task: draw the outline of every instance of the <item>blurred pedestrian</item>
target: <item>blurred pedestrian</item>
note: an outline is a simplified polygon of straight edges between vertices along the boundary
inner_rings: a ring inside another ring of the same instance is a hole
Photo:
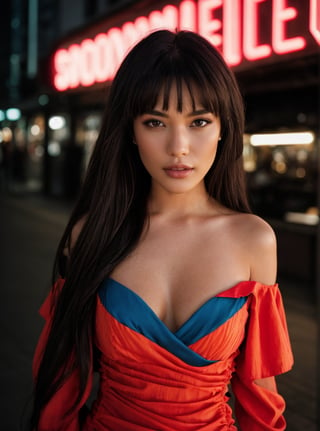
[[[155,32],[138,43],[124,60],[111,86],[102,129],[93,153],[79,199],[70,218],[57,252],[54,287],[40,310],[46,322],[35,353],[34,366],[35,380],[34,405],[30,429],[57,431],[94,430],[122,431],[237,430],[229,402],[229,383],[235,396],[235,415],[242,431],[284,430],[286,426],[284,417],[285,401],[277,391],[275,376],[289,370],[292,365],[292,356],[280,291],[276,282],[276,241],[272,229],[265,221],[250,213],[247,201],[242,160],[244,111],[241,97],[235,78],[216,49],[202,37],[191,32],[172,32],[163,30]],[[86,406],[92,387],[92,378],[95,371],[99,372],[99,391],[92,406]]]

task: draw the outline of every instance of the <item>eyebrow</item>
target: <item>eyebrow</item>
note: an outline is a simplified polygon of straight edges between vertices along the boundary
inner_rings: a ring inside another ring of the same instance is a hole
[[[187,114],[187,117],[191,117],[199,115],[208,114],[213,114],[212,112],[205,109],[200,109],[191,112]],[[164,118],[168,118],[169,116],[165,113],[161,111],[153,110],[149,110],[142,114],[145,115],[154,115],[159,116]]]

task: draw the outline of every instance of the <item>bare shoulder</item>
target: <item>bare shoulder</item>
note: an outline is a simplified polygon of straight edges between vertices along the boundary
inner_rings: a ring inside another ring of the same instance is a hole
[[[275,232],[269,224],[260,217],[252,214],[237,214],[233,217],[232,224],[232,230],[236,239],[244,252],[249,266],[250,266],[250,279],[267,284],[272,284],[276,281],[277,261],[277,244]]]
[[[85,223],[86,219],[84,215],[81,219],[79,219],[73,227],[71,233],[70,239],[66,245],[64,249],[64,254],[69,257],[75,244],[76,243]]]
[[[276,243],[276,237],[274,231],[270,225],[265,220],[258,216],[253,214],[245,214],[241,213],[235,215],[233,222],[240,235],[245,239],[247,243],[253,246],[259,247],[274,247]]]

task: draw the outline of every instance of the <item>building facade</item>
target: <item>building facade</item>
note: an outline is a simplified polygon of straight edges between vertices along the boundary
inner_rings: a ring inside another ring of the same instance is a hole
[[[27,4],[21,0],[14,0],[11,4],[8,38],[9,50],[5,47],[0,54],[8,57],[7,67],[0,70],[7,84],[0,98],[0,123],[3,157],[9,160],[8,177],[30,189],[42,190],[50,196],[74,198],[79,188],[98,133],[109,85],[124,55],[141,37],[158,28],[195,30],[219,49],[237,76],[246,106],[246,133],[244,137],[244,162],[252,207],[255,212],[270,220],[281,238],[280,245],[285,250],[299,241],[306,251],[306,260],[286,263],[285,255],[280,261],[284,271],[296,272],[306,278],[315,272],[316,231],[319,218],[318,210],[320,129],[319,124],[320,2],[316,0],[184,0],[135,1],[89,0],[76,1],[30,0]],[[11,108],[18,109],[17,117],[8,115]]]

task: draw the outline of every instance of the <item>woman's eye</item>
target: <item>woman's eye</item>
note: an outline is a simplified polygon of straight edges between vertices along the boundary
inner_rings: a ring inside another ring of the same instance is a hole
[[[163,127],[164,125],[160,120],[152,119],[150,120],[143,121],[145,122],[143,123],[147,126],[152,128]]]
[[[203,127],[210,123],[208,120],[202,119],[196,119],[192,122],[191,127]]]

